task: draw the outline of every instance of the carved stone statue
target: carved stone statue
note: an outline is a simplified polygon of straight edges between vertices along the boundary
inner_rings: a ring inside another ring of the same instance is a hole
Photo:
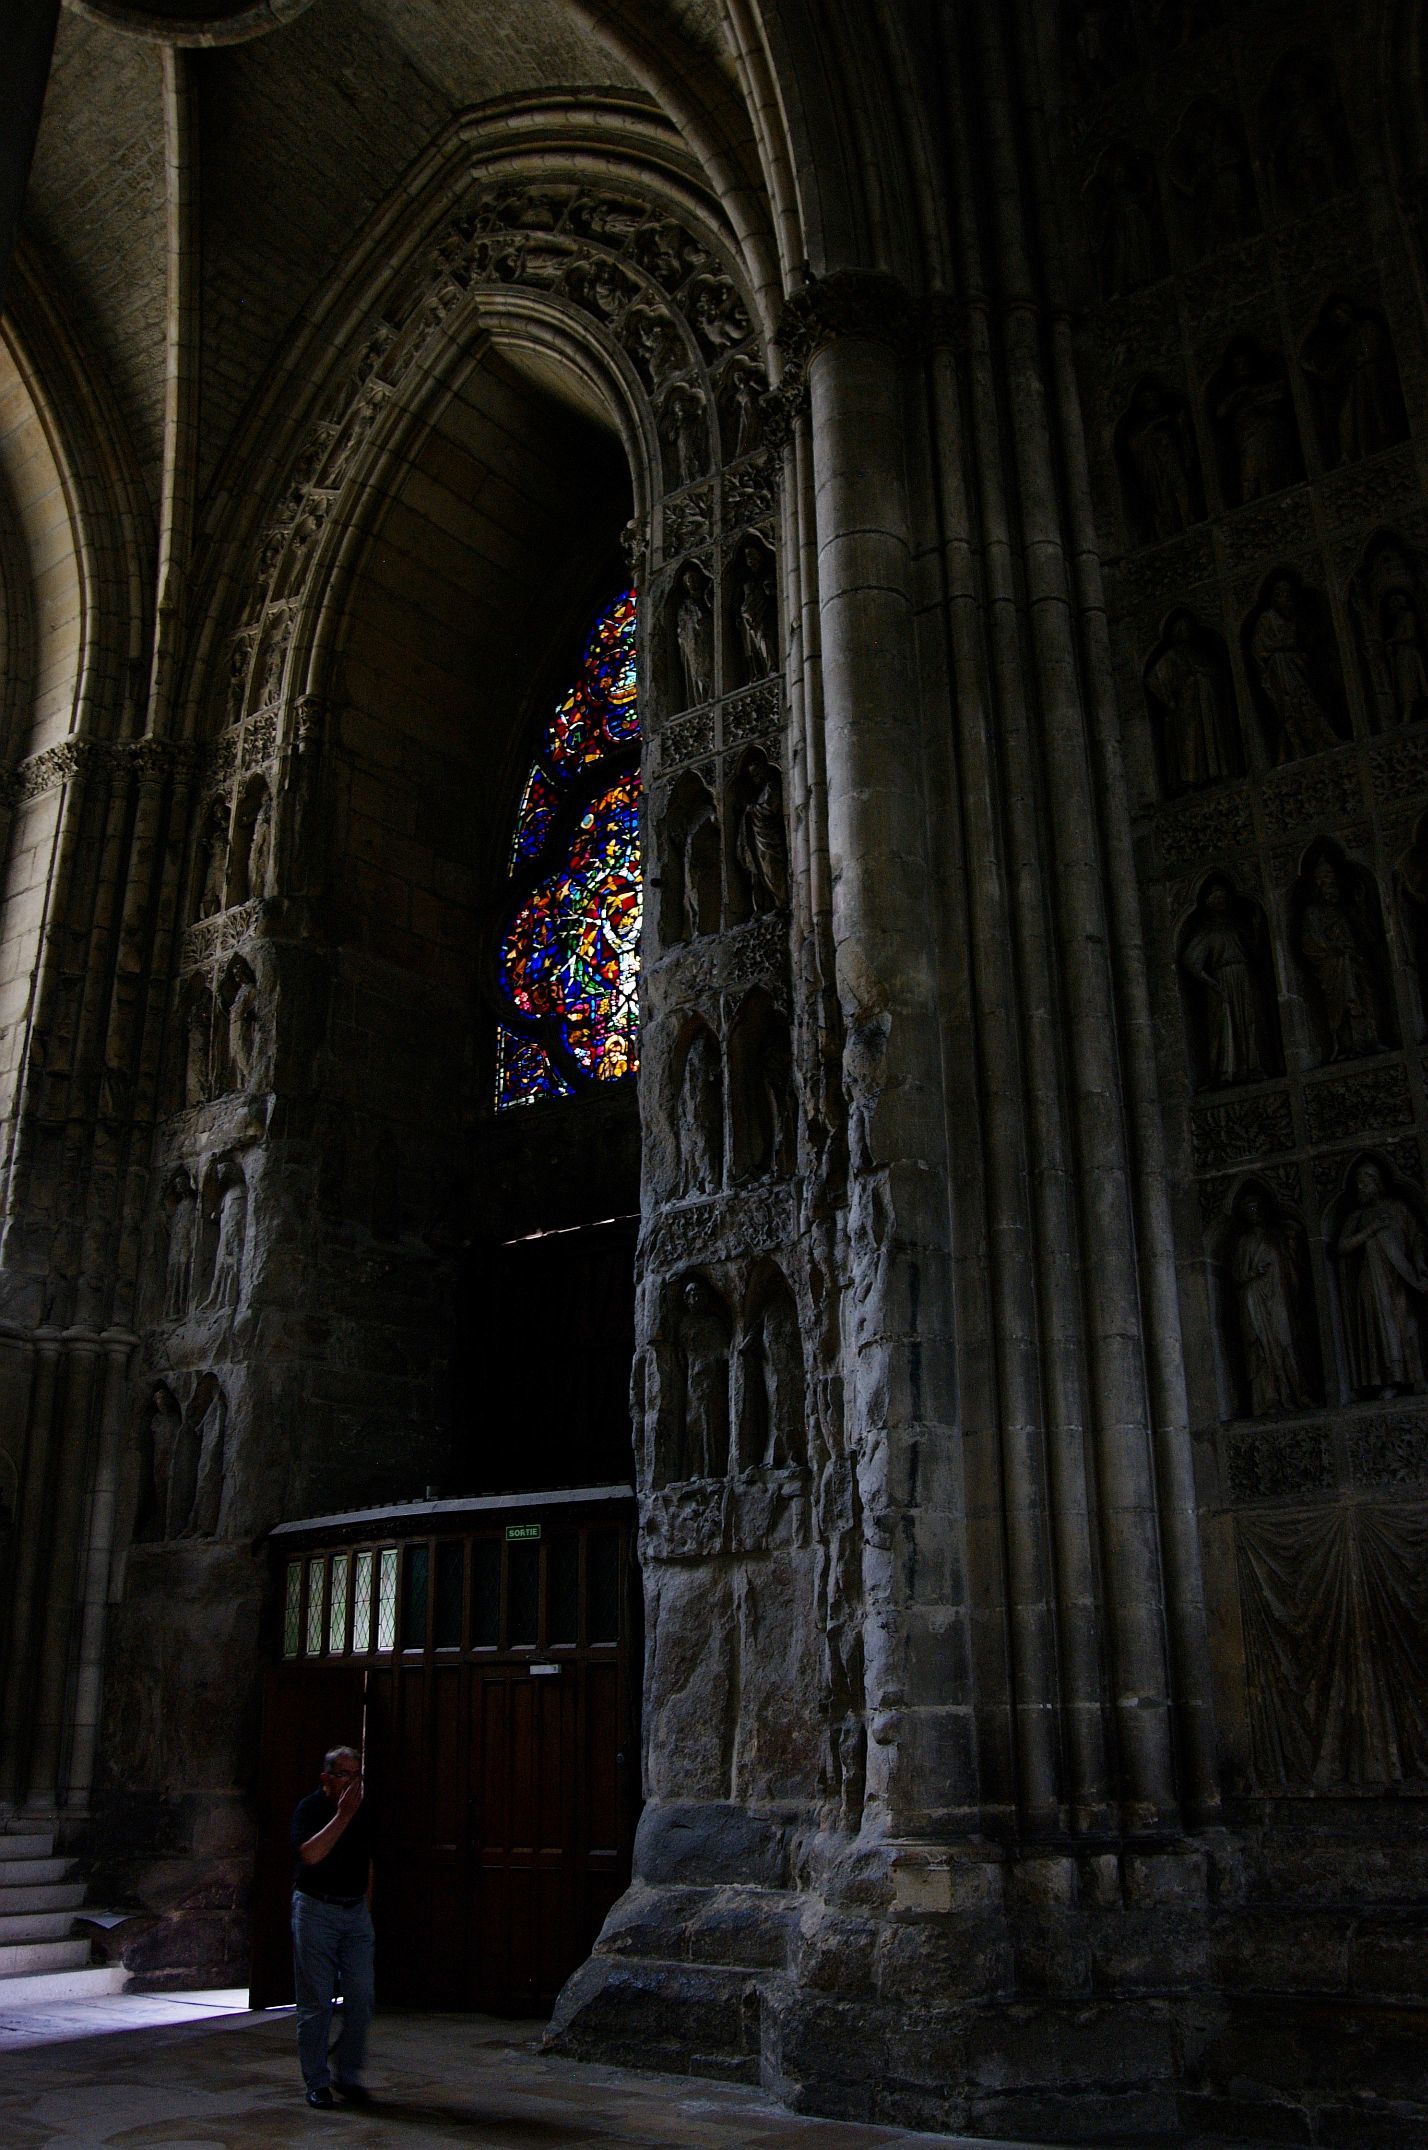
[[[792,1055],[787,1021],[761,990],[756,990],[741,1010],[731,1034],[730,1059],[731,1094],[729,1099],[734,1173],[740,1181],[759,1178],[789,1165],[793,1086]]]
[[[1122,469],[1131,521],[1141,543],[1162,540],[1188,528],[1200,515],[1192,433],[1186,412],[1164,387],[1153,379],[1140,382],[1121,430]]]
[[[1405,589],[1391,589],[1385,594],[1380,613],[1383,643],[1396,723],[1406,724],[1428,714],[1428,667],[1423,628],[1411,596]]]
[[[173,1534],[170,1527],[170,1501],[174,1459],[183,1419],[180,1405],[167,1384],[160,1382],[153,1388],[143,1420],[143,1463],[139,1510],[135,1522],[136,1538],[167,1538]]]
[[[187,1313],[190,1301],[197,1218],[197,1196],[192,1176],[181,1165],[171,1175],[166,1188],[164,1200],[168,1223],[164,1302],[165,1317],[180,1320]]]
[[[231,1159],[221,1160],[209,1170],[205,1188],[205,1219],[213,1246],[212,1267],[205,1302],[205,1310],[223,1310],[238,1304],[246,1226],[247,1192],[241,1168]]]
[[[260,1024],[260,1003],[257,984],[251,971],[245,963],[235,980],[228,1006],[228,1058],[233,1088],[245,1092],[252,1082],[257,1054]]]
[[[1266,97],[1263,131],[1270,144],[1277,186],[1290,206],[1303,209],[1327,200],[1353,182],[1353,167],[1342,113],[1335,91],[1318,64],[1302,54],[1292,54],[1280,67]]]
[[[723,1084],[719,1045],[708,1029],[700,1025],[688,1041],[681,1071],[676,1114],[681,1196],[705,1196],[717,1192],[722,1180],[723,1131]]]
[[[671,320],[659,307],[641,302],[628,308],[622,323],[622,336],[649,380],[656,381],[671,369],[679,354],[679,336]]]
[[[212,1537],[217,1532],[224,1482],[224,1440],[226,1428],[226,1408],[222,1390],[212,1374],[202,1376],[194,1391],[179,1434],[176,1455],[183,1463],[183,1485],[175,1484],[171,1510],[171,1537]]]
[[[183,1095],[185,1107],[192,1108],[207,1101],[211,1082],[212,1038],[212,999],[208,989],[197,983],[187,997],[185,1020],[186,1034]]]
[[[797,1313],[786,1285],[780,1280],[759,1305],[743,1355],[743,1387],[739,1458],[742,1469],[803,1467],[808,1459],[804,1419],[803,1366]]]
[[[1304,473],[1288,383],[1279,362],[1247,338],[1238,338],[1230,345],[1212,394],[1212,412],[1220,439],[1227,501],[1232,505],[1255,501],[1296,482]]]
[[[1259,221],[1252,175],[1243,136],[1235,115],[1213,99],[1201,98],[1190,108],[1172,145],[1169,164],[1171,180],[1183,200],[1185,223],[1197,255],[1204,255],[1249,235],[1258,228]]]
[[[1087,210],[1092,246],[1098,266],[1102,297],[1122,297],[1155,280],[1163,271],[1163,254],[1151,175],[1118,143],[1104,152],[1088,189]]]
[[[698,783],[695,798],[684,819],[678,859],[679,893],[676,930],[680,939],[693,940],[720,929],[722,902],[719,828],[712,801],[703,785]]]
[[[1300,1282],[1297,1252],[1292,1236],[1259,1190],[1250,1186],[1236,1203],[1231,1258],[1240,1339],[1249,1379],[1251,1412],[1254,1416],[1306,1407],[1312,1401],[1301,1365],[1296,1310]]]
[[[1353,1173],[1353,1205],[1338,1238],[1338,1252],[1343,1266],[1345,1331],[1352,1385],[1358,1392],[1373,1392],[1387,1399],[1401,1389],[1422,1387],[1424,1376],[1420,1305],[1428,1291],[1428,1255],[1421,1224],[1407,1203],[1389,1190],[1382,1167],[1364,1159]]]
[[[713,691],[713,620],[711,596],[707,581],[698,568],[689,563],[684,569],[679,580],[676,619],[676,635],[684,682],[686,707],[709,701]]]
[[[1172,613],[1144,676],[1149,697],[1160,718],[1160,741],[1167,794],[1173,796],[1235,776],[1241,768],[1241,751],[1228,667],[1222,651],[1188,608],[1181,607]]]
[[[787,907],[789,895],[788,854],[781,781],[774,766],[763,762],[761,769],[755,763],[756,785],[741,812],[736,835],[736,859],[748,880],[755,912]]]
[[[1259,1012],[1243,911],[1228,880],[1216,876],[1206,886],[1181,956],[1185,972],[1203,991],[1205,1055],[1211,1083],[1224,1086],[1261,1079],[1266,1072]]]
[[[226,800],[216,800],[211,807],[200,842],[203,863],[197,914],[204,917],[215,915],[224,909],[229,827],[229,809]]]
[[[1248,652],[1261,692],[1276,725],[1275,759],[1284,762],[1340,745],[1327,705],[1322,669],[1312,642],[1312,623],[1307,603],[1296,577],[1284,572],[1271,579],[1263,605],[1250,632]]]
[[[1327,303],[1301,354],[1301,366],[1316,390],[1320,411],[1320,430],[1325,462],[1331,465],[1363,458],[1406,438],[1406,416],[1389,329],[1380,315],[1338,295]]]
[[[687,311],[698,333],[711,350],[719,352],[743,341],[751,331],[748,316],[733,284],[726,279],[712,274],[703,274],[691,283],[687,297]]]
[[[762,439],[761,400],[767,389],[767,377],[762,366],[749,353],[735,353],[726,361],[719,383],[719,403],[723,418],[726,456],[733,460],[758,447]]]
[[[247,891],[249,898],[261,898],[266,894],[272,843],[273,804],[268,789],[263,785],[257,798],[249,838],[247,865]]]
[[[677,486],[692,483],[704,474],[708,466],[708,446],[704,397],[698,389],[686,382],[675,382],[667,392],[661,408],[662,433],[667,446],[673,481]]]
[[[1377,1016],[1376,947],[1378,936],[1364,903],[1346,891],[1340,868],[1330,856],[1322,853],[1312,867],[1311,888],[1299,921],[1299,950],[1318,989],[1328,1037],[1328,1059],[1356,1058],[1382,1049]]]
[[[740,548],[738,571],[736,624],[745,680],[758,681],[776,669],[778,641],[773,562],[765,547],[751,539]]]
[[[718,1295],[700,1279],[689,1278],[682,1287],[677,1330],[677,1355],[680,1375],[679,1420],[674,1477],[720,1479],[727,1474],[729,1459],[729,1374],[730,1324]]]

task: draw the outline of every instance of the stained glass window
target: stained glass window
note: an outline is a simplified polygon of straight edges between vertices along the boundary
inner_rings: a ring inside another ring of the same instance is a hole
[[[510,858],[511,899],[495,957],[503,1021],[498,1035],[496,1104],[505,1107],[577,1092],[593,1083],[632,1075],[638,1063],[638,984],[641,917],[639,723],[636,688],[636,594],[628,588],[601,613],[587,636],[574,682],[561,697],[544,729],[518,808]]]

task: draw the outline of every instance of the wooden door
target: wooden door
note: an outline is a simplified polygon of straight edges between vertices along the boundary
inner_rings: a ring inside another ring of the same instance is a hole
[[[294,1997],[290,1920],[292,1879],[291,1816],[300,1799],[318,1787],[323,1757],[335,1745],[362,1747],[366,1674],[362,1667],[346,1663],[284,1665],[267,1673],[264,1690],[257,1791],[257,1835],[252,1912],[250,2006],[256,2009],[291,2003]]]

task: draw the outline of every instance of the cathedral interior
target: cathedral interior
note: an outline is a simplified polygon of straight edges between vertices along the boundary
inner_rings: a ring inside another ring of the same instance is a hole
[[[126,1977],[151,1988],[284,1983],[276,1827],[327,1743],[360,1737],[388,1847],[379,1975],[395,2003],[550,2012],[553,2051],[764,2086],[796,2111],[1027,2140],[1169,2142],[1182,2135],[1422,2150],[1428,2116],[1428,31],[1413,0],[11,0],[0,172],[0,1819],[75,1859]]]

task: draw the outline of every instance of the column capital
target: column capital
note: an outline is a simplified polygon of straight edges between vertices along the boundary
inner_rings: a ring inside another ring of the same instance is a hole
[[[911,293],[896,277],[878,270],[839,270],[825,277],[813,277],[788,296],[773,339],[791,366],[804,367],[817,351],[838,338],[859,338],[884,342],[901,351],[917,343],[919,330],[918,310]]]

